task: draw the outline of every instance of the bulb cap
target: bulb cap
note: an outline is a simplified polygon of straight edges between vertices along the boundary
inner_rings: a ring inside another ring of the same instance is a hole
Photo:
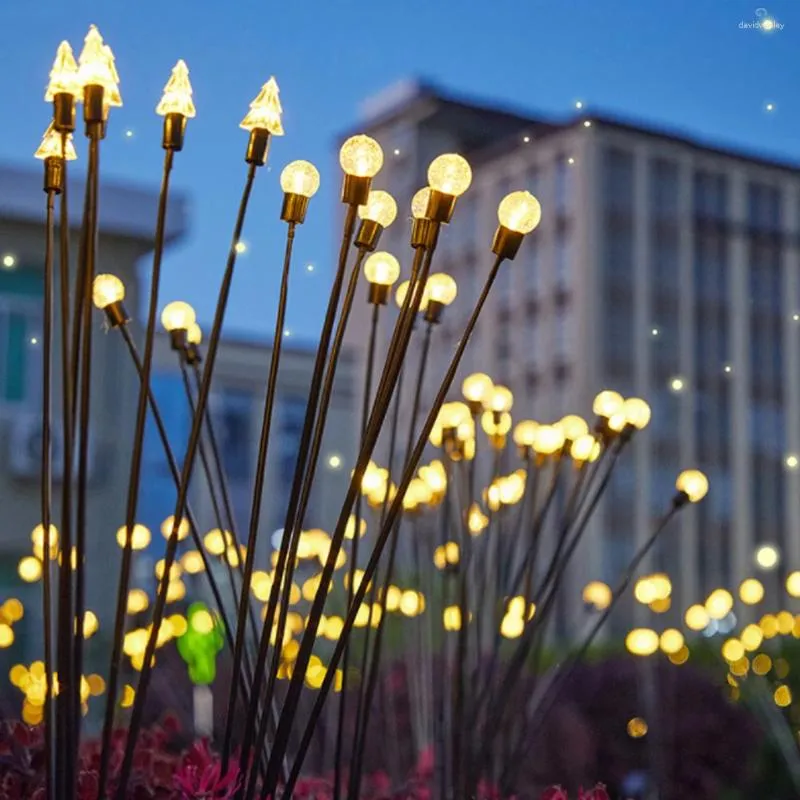
[[[74,96],[68,93],[56,93],[53,98],[53,123],[55,130],[61,133],[71,133],[75,131],[76,125],[76,100]]]
[[[362,219],[354,242],[354,246],[371,253],[375,250],[384,227],[374,220]]]
[[[64,168],[65,164],[64,159],[57,157],[49,157],[44,160],[44,185],[43,187],[45,192],[54,192],[58,194],[62,191],[64,180]]]
[[[438,324],[441,320],[442,314],[446,306],[437,300],[429,299],[424,315],[424,320],[431,324]]]
[[[430,192],[426,216],[430,220],[441,223],[449,223],[453,215],[457,199],[456,195],[449,195],[433,189]]]
[[[525,235],[509,229],[502,225],[499,225],[494,235],[492,246],[492,252],[503,259],[509,260],[513,260],[518,252]]]
[[[506,435],[502,434],[493,434],[488,437],[489,439],[490,445],[493,449],[497,451],[501,451],[505,448],[506,442]]]
[[[184,351],[186,363],[190,365],[200,364],[202,361],[202,356],[198,346],[193,343],[187,343]]]
[[[266,129],[255,128],[250,133],[245,159],[246,163],[258,166],[263,166],[266,162],[269,150],[270,134]]]
[[[187,119],[184,115],[176,113],[167,113],[164,119],[162,139],[162,148],[166,150],[171,150],[175,152],[181,151],[183,147]]]
[[[280,218],[283,221],[290,223],[302,224],[305,219],[309,202],[309,198],[303,195],[292,193],[285,193],[284,195]]]
[[[678,491],[675,495],[672,500],[672,505],[674,509],[679,509],[685,506],[690,503],[690,498],[686,493],[682,491]]]
[[[422,247],[429,248],[433,245],[437,223],[427,219],[414,218],[412,222],[410,245],[415,249]]]
[[[343,181],[341,195],[341,201],[348,205],[365,205],[368,200],[372,180],[371,178],[345,174]]]
[[[373,305],[386,305],[390,294],[390,286],[383,284],[368,283],[368,302]]]
[[[102,139],[105,135],[105,125],[108,110],[104,103],[104,97],[105,91],[103,86],[97,85],[86,85],[84,88],[84,95],[83,112],[85,124],[85,132],[87,137],[92,138],[96,137]]]
[[[106,306],[104,309],[105,314],[111,328],[117,328],[126,324],[130,319],[124,306],[122,301],[115,301]]]
[[[171,347],[172,351],[184,351],[187,346],[187,330],[184,328],[179,328],[169,331]]]
[[[483,404],[480,400],[469,400],[465,399],[464,403],[465,402],[469,409],[473,417],[481,414],[484,409]]]

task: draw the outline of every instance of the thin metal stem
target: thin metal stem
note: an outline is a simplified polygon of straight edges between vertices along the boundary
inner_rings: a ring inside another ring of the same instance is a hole
[[[262,506],[271,425],[276,393],[286,311],[291,261],[296,225],[291,221],[288,226],[280,288],[273,337],[273,342],[258,452],[256,462],[247,546],[240,599],[237,616],[236,635],[232,669],[234,677],[240,672],[245,645],[246,631],[245,615],[250,607],[249,598],[255,561],[257,540]],[[222,772],[226,773],[231,745],[237,698],[238,681],[232,680],[230,688],[226,716],[226,723],[222,753]]]
[[[233,276],[237,253],[236,246],[239,242],[255,176],[256,164],[250,163],[235,225],[226,266],[221,285],[213,324],[210,336],[203,381],[197,402],[197,413],[194,417],[185,455],[173,519],[173,529],[168,540],[164,560],[164,574],[168,574],[174,560],[178,542],[178,532],[187,501],[187,496],[202,429],[202,422],[209,396],[212,376]],[[142,668],[133,706],[117,792],[117,800],[124,800],[133,764],[134,749],[142,722],[146,697],[152,671],[152,662],[159,630],[163,617],[169,581],[162,581],[154,606],[151,631],[145,651]]]
[[[374,578],[382,553],[402,508],[402,500],[408,488],[440,409],[452,384],[464,352],[503,260],[499,255],[493,263],[485,284],[467,324],[413,450],[384,524],[381,529],[348,613],[303,734],[301,743],[289,780],[284,789],[286,797],[291,795],[313,735],[313,731],[335,677],[335,671],[370,581]],[[336,557],[355,496],[387,410],[385,406],[374,408],[365,440],[332,540],[331,552],[322,573],[321,588],[314,600],[305,634],[298,653],[295,672],[290,683],[273,750],[273,758],[284,751],[288,743],[288,734],[293,724],[305,669],[309,660]],[[274,792],[276,775],[268,773],[265,785],[266,795]],[[411,312],[416,314],[421,296],[421,291]],[[401,343],[399,361],[406,355]],[[391,376],[387,376],[387,383],[392,387]]]
[[[134,431],[125,520],[126,532],[125,544],[123,548],[117,594],[117,601],[102,734],[98,786],[98,797],[102,797],[107,783],[111,741],[121,661],[128,591],[133,560],[133,529],[135,522],[140,484],[148,394],[152,367],[154,339],[160,282],[161,264],[164,245],[170,174],[172,169],[174,154],[171,149],[166,149],[164,158],[157,216],[146,333]]]

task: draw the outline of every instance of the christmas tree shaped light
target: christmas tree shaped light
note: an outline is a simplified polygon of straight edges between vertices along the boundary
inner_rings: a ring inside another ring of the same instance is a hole
[[[67,160],[74,160],[78,157],[72,141],[72,134],[68,134],[66,138],[66,143],[65,152],[62,151],[62,136],[51,123],[48,127],[43,137],[41,144],[34,154],[35,158],[43,160],[50,158],[64,158]]]
[[[179,114],[187,118],[195,118],[196,112],[192,97],[192,89],[189,77],[189,70],[184,60],[180,59],[176,64],[167,83],[161,100],[156,109],[156,113],[162,116],[170,114]]]
[[[105,106],[122,106],[118,83],[119,77],[116,70],[112,51],[104,42],[96,26],[91,25],[84,41],[84,47],[79,57],[78,79],[83,86],[101,86],[104,90],[103,102]]]
[[[250,110],[239,126],[244,129],[251,131],[258,129],[267,131],[271,134],[277,136],[284,135],[281,119],[282,109],[279,98],[279,88],[273,76],[264,85],[258,95],[250,104]]]
[[[51,102],[57,94],[67,94],[74,97],[80,95],[82,86],[78,76],[78,67],[70,44],[65,40],[59,44],[53,66],[49,75],[50,79],[46,90],[45,101]]]

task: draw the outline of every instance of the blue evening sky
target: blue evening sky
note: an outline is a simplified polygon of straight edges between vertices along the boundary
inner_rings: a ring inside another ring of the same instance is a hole
[[[0,95],[3,109],[0,160],[29,161],[49,117],[42,95],[58,41],[68,38],[78,54],[89,23],[95,22],[116,55],[125,107],[114,111],[102,156],[102,174],[157,187],[161,172],[160,121],[153,111],[176,58],[187,60],[199,115],[189,123],[186,148],[177,158],[173,184],[191,199],[191,232],[166,260],[162,299],[186,299],[196,305],[202,323],[210,320],[245,170],[242,157],[248,135],[237,126],[263,82],[274,73],[280,85],[286,136],[273,142],[269,170],[260,172],[244,236],[251,249],[239,260],[228,316],[228,329],[267,337],[271,332],[285,228],[279,221],[279,169],[296,157],[313,161],[322,172],[322,190],[312,201],[307,224],[299,231],[287,326],[297,339],[315,339],[326,297],[330,262],[336,251],[334,211],[340,180],[334,148],[336,134],[357,124],[360,102],[394,82],[412,76],[426,77],[452,90],[546,114],[568,114],[578,98],[597,109],[684,129],[713,140],[800,160],[800,1],[773,0],[765,7],[785,28],[770,35],[739,28],[739,22],[755,20],[756,0],[371,0],[285,0],[279,3],[244,0],[106,0],[102,2],[3,0],[0,10]]]

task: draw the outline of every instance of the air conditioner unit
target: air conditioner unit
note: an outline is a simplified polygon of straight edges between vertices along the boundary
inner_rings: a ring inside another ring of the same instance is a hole
[[[39,479],[41,469],[42,427],[41,418],[37,415],[29,415],[13,419],[10,424],[10,428],[8,445],[9,449],[7,463],[12,476],[19,479]],[[53,420],[51,424],[51,452],[52,476],[54,481],[60,481],[63,477],[64,440],[62,426]],[[91,480],[95,470],[95,454],[91,435],[88,450],[88,476]],[[79,462],[76,440],[75,451],[73,455],[73,475],[76,476]]]

